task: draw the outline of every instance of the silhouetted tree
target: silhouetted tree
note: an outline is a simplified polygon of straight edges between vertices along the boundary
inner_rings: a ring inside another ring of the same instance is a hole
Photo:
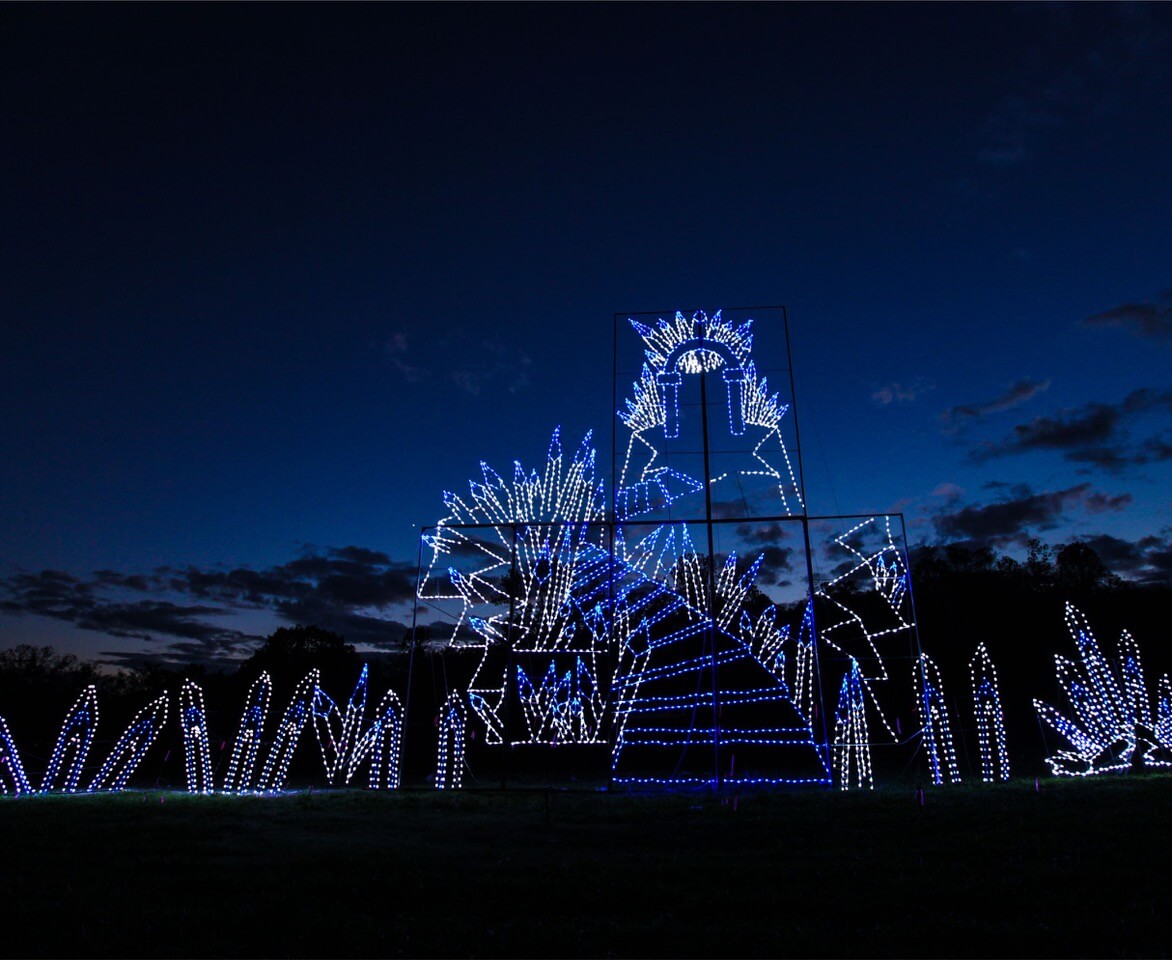
[[[314,625],[298,625],[277,629],[265,639],[261,647],[241,665],[240,672],[251,679],[263,670],[268,671],[279,691],[292,689],[310,670],[316,667],[322,672],[323,682],[343,685],[354,682],[361,668],[362,662],[353,645],[347,643],[342,636]]]
[[[1084,595],[1104,586],[1118,586],[1119,578],[1112,574],[1094,549],[1082,542],[1072,542],[1058,549],[1056,556],[1056,580],[1059,587],[1078,595]]]

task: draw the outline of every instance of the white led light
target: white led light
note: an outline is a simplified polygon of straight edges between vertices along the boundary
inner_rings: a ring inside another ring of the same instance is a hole
[[[98,710],[96,686],[88,685],[67,713],[41,783],[41,792],[49,792],[57,789],[71,793],[76,791],[79,778],[93,740],[98,720]],[[59,783],[63,767],[67,768]]]
[[[914,672],[917,691],[917,704],[921,726],[922,746],[926,754],[933,783],[939,785],[945,782],[954,783],[960,782],[952,732],[943,689],[938,670],[935,664],[927,655],[921,653]]]
[[[186,784],[188,792],[202,794],[213,793],[213,785],[205,708],[202,689],[192,681],[185,680],[180,691],[180,720],[183,738]]]
[[[139,712],[120,738],[88,788],[88,792],[107,790],[120,791],[157,738],[165,724],[168,711],[168,698],[165,694],[150,703]]]
[[[10,733],[4,718],[0,716],[0,792],[5,794],[12,793],[19,796],[33,792],[22,765],[18,749]]]
[[[1101,650],[1084,615],[1068,602],[1064,615],[1080,656],[1078,662],[1056,655],[1057,678],[1074,712],[1071,720],[1050,705],[1034,700],[1039,717],[1071,744],[1073,750],[1062,750],[1046,760],[1053,774],[1065,776],[1089,776],[1128,769],[1133,766],[1172,767],[1172,687],[1166,674],[1159,682],[1154,726],[1138,645],[1125,629],[1120,638],[1118,676]]]
[[[970,670],[974,708],[977,724],[982,781],[990,783],[1009,780],[1010,774],[1003,715],[997,675],[985,645],[980,643],[970,663]]]

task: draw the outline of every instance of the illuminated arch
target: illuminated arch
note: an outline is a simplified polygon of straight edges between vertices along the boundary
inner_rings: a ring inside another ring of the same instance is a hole
[[[697,335],[676,345],[667,356],[662,370],[656,374],[656,380],[661,388],[664,419],[664,436],[669,439],[679,437],[678,391],[682,383],[681,366],[685,366],[684,359],[698,352],[715,353],[723,361],[722,376],[727,388],[731,435],[739,436],[744,434],[744,422],[742,404],[742,390],[746,375],[737,357],[727,344],[706,336],[702,322],[697,321]]]

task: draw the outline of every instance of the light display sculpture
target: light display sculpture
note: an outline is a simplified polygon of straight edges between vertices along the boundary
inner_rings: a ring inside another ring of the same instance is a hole
[[[249,792],[253,786],[256,765],[263,741],[264,727],[267,717],[272,690],[272,681],[268,672],[262,672],[252,684],[249,690],[223,783],[223,790],[230,792]]]
[[[367,701],[369,668],[364,664],[343,716],[334,702],[319,686],[315,692],[313,704],[314,725],[328,780],[331,785],[343,782],[350,785],[354,775],[364,762],[370,763],[368,786],[372,789],[395,789],[399,786],[402,730],[402,705],[394,691],[388,691],[378,706],[371,726],[363,731]]]
[[[159,735],[166,721],[168,708],[165,694],[150,703],[140,711],[119,739],[88,788],[89,792],[104,790],[121,790]]]
[[[315,667],[299,683],[277,729],[276,735],[256,787],[262,792],[279,791],[283,787],[291,760],[301,734],[313,710],[313,705],[319,689],[320,673]]]
[[[1102,652],[1083,614],[1068,602],[1065,608],[1065,620],[1079,653],[1078,661],[1056,655],[1057,680],[1074,711],[1070,719],[1048,704],[1035,700],[1033,704],[1041,719],[1072,746],[1046,759],[1054,775],[1088,776],[1137,767],[1172,767],[1172,684],[1166,674],[1159,680],[1154,724],[1138,645],[1125,629],[1119,642],[1118,673]]]
[[[938,669],[933,661],[925,654],[921,654],[915,672],[917,692],[917,703],[922,731],[922,745],[926,755],[933,784],[959,783],[960,779],[950,721],[943,688]]]
[[[368,665],[363,665],[359,678],[347,704],[345,715],[341,715],[335,703],[319,685],[315,690],[313,700],[313,715],[314,727],[326,772],[328,784],[334,785],[342,774],[348,770],[352,754],[365,713],[368,683]]]
[[[850,670],[843,678],[835,718],[833,753],[836,778],[841,789],[873,787],[869,733],[866,715],[867,704],[861,672],[857,662],[852,657]]]
[[[459,789],[463,786],[465,748],[467,735],[468,713],[463,696],[457,691],[449,695],[442,708],[438,725],[437,762],[434,785],[436,789]]]
[[[213,780],[209,747],[206,714],[202,689],[192,681],[185,680],[180,691],[180,721],[182,729],[186,786],[189,793],[205,794],[213,792]]]
[[[380,702],[370,726],[363,730],[369,667],[364,665],[344,717],[339,720],[337,708],[322,688],[315,668],[299,683],[277,729],[259,775],[256,767],[265,743],[264,732],[272,691],[272,678],[262,671],[249,690],[223,781],[225,793],[275,793],[282,791],[291,759],[305,725],[312,716],[317,731],[328,783],[350,782],[364,763],[369,765],[368,787],[383,790],[400,786],[403,721],[403,706],[396,693],[390,689]],[[31,786],[5,720],[0,716],[0,793],[76,792],[96,730],[98,711],[96,686],[88,685],[67,713],[38,791]],[[141,709],[114,746],[85,791],[122,791],[167,723],[169,697],[165,693]],[[202,687],[186,679],[179,692],[179,720],[186,791],[195,794],[215,793],[207,718]]]
[[[1008,781],[1010,774],[1000,690],[995,669],[984,643],[978,646],[970,663],[970,671],[974,710],[977,726],[982,781],[987,782]]]
[[[5,794],[12,793],[16,795],[27,794],[33,792],[24,770],[17,747],[9,731],[6,721],[0,716],[0,792]]]
[[[425,532],[417,596],[436,618],[425,625],[446,649],[474,649],[479,658],[463,694],[488,747],[609,746],[612,782],[618,784],[830,783],[834,775],[819,678],[820,644],[851,677],[856,704],[871,702],[880,726],[896,737],[872,689],[889,678],[886,660],[897,643],[916,655],[905,552],[889,517],[857,518],[824,548],[836,571],[821,587],[813,582],[810,536],[790,408],[753,361],[753,321],[698,314],[626,324],[642,345],[632,392],[618,409],[613,503],[607,505],[589,434],[569,459],[555,430],[543,468],[526,471],[518,461],[505,477],[484,462],[466,497],[445,492],[446,517]],[[792,550],[806,558],[805,584],[785,576]],[[865,748],[855,724],[850,767],[856,779]],[[456,721],[447,704],[440,722]],[[454,747],[441,735],[441,753]],[[788,536],[800,546],[778,546]],[[451,769],[445,753],[437,766]]]
[[[347,765],[345,783],[350,784],[354,775],[364,762],[368,763],[368,788],[375,790],[391,790],[399,788],[401,779],[401,764],[403,721],[403,705],[394,690],[388,690],[376,710],[374,722],[356,742]]]
[[[96,686],[88,685],[67,713],[42,779],[40,792],[59,790],[71,793],[76,791],[79,778],[91,746],[98,720],[98,711]]]

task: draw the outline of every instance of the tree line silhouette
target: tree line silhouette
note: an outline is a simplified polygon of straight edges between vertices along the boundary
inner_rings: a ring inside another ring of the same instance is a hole
[[[1172,599],[1172,585],[1132,583],[1113,574],[1092,547],[1076,541],[1054,549],[1037,539],[1029,541],[1027,558],[1022,562],[988,548],[957,545],[919,547],[912,554],[912,588],[921,646],[939,666],[958,735],[962,774],[971,779],[978,768],[968,665],[979,643],[987,646],[1000,678],[1013,772],[1030,776],[1045,772],[1043,757],[1066,745],[1039,723],[1031,701],[1036,698],[1068,711],[1055,677],[1054,655],[1076,656],[1062,616],[1066,601],[1084,612],[1104,652],[1113,658],[1120,631],[1127,628],[1139,643],[1151,692],[1161,673],[1172,672],[1172,649],[1167,640],[1167,615]],[[113,672],[49,647],[23,644],[0,653],[0,708],[32,778],[40,778],[66,710],[89,683],[97,687],[100,715],[94,758],[104,755],[140,708],[165,691],[176,692],[184,679],[192,679],[204,689],[214,764],[226,759],[249,685],[264,670],[273,678],[274,694],[269,723],[274,725],[298,681],[315,667],[321,671],[322,685],[343,711],[364,662],[369,664],[369,691],[374,699],[393,688],[408,706],[405,765],[424,771],[433,760],[435,718],[446,695],[458,686],[472,662],[466,652],[436,650],[425,626],[403,638],[401,652],[363,656],[340,635],[310,624],[274,630],[250,658],[235,664],[173,668],[149,663]],[[182,785],[181,734],[173,723],[135,780],[146,785]],[[322,765],[311,732],[306,729],[289,781],[316,782]],[[826,710],[834,709],[835,678],[826,678]],[[408,672],[414,649],[414,675],[408,692]],[[895,681],[912,685],[911,675]]]

